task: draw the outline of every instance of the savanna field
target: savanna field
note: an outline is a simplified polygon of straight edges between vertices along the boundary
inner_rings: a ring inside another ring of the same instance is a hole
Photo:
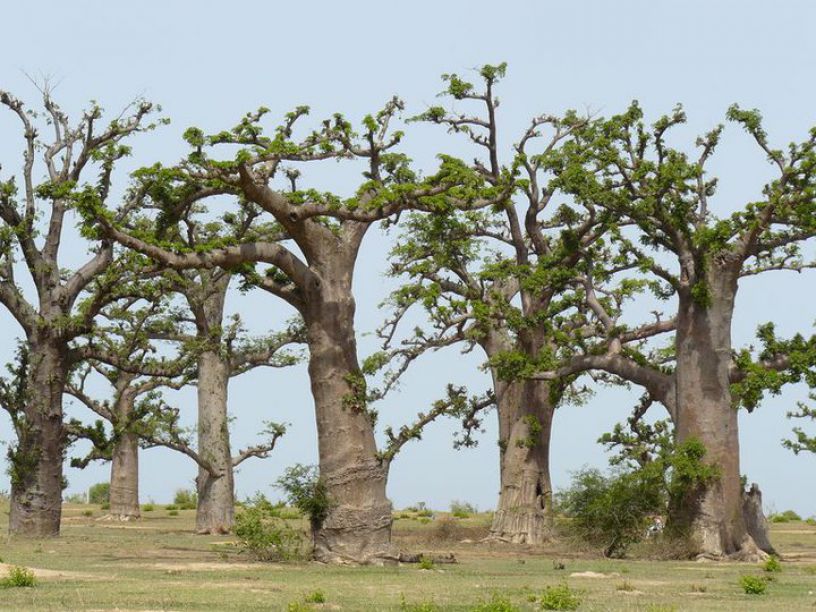
[[[385,567],[327,565],[309,562],[257,562],[239,547],[235,536],[194,536],[195,511],[155,505],[139,521],[124,523],[108,521],[99,505],[66,504],[61,538],[36,541],[8,541],[6,521],[0,521],[2,575],[18,565],[32,570],[36,581],[32,587],[6,587],[0,591],[0,610],[404,610],[408,611],[463,610],[501,611],[553,609],[658,611],[685,610],[816,610],[816,526],[800,521],[771,523],[771,537],[781,556],[780,571],[767,571],[763,565],[731,562],[657,561],[642,558],[661,552],[652,543],[633,548],[630,559],[610,560],[568,539],[550,547],[531,548],[479,542],[489,531],[490,515],[483,513],[455,519],[448,514],[411,511],[395,512],[394,540],[401,551],[424,553],[429,561]],[[757,577],[765,586],[764,594],[747,594],[743,585],[744,576]],[[430,558],[454,553],[456,564],[430,562]],[[305,521],[289,519],[290,526],[306,529]]]

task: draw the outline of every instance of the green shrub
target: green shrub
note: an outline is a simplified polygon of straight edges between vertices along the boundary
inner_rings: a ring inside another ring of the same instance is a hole
[[[476,507],[469,503],[455,500],[450,503],[450,510],[452,515],[457,518],[467,518],[472,515],[478,513]]]
[[[418,517],[423,518],[431,518],[434,514],[432,510],[428,508],[423,508],[419,510],[416,513]]]
[[[108,503],[104,503],[100,505],[101,510],[110,510],[110,504]]]
[[[810,517],[805,520],[805,523],[811,526],[816,526],[816,517]]]
[[[574,474],[571,487],[559,494],[558,503],[561,511],[573,518],[572,527],[582,539],[593,544],[603,546],[605,556],[621,557],[630,545],[641,540],[649,524],[649,517],[665,508],[662,472],[656,464],[647,468],[627,472],[619,471],[610,476],[604,476],[598,469],[585,469]]]
[[[309,594],[304,597],[304,602],[308,603],[321,604],[326,602],[326,598],[324,593],[320,590],[317,590]]]
[[[93,504],[109,504],[110,490],[110,483],[106,482],[98,483],[90,487],[88,491],[88,503]]]
[[[316,466],[306,466],[297,464],[286,470],[284,474],[277,482],[277,486],[284,491],[290,504],[299,510],[309,518],[313,530],[319,529],[331,509],[332,504],[324,481],[320,477]]]
[[[8,576],[0,582],[0,586],[4,588],[35,587],[36,581],[33,571],[21,566],[13,566],[8,569]]]
[[[168,516],[177,516],[179,515],[179,511],[175,509],[168,511]]]
[[[577,610],[581,603],[577,593],[570,588],[567,584],[563,584],[556,586],[547,586],[539,599],[541,609],[548,610]]]
[[[749,575],[745,575],[740,578],[740,584],[746,594],[753,595],[760,595],[765,594],[767,587],[767,580],[762,577]]]
[[[154,511],[155,507],[153,503],[146,503],[148,504],[143,504],[141,509],[145,512],[150,512]]]
[[[170,511],[178,510],[178,506],[174,504],[170,504],[165,506],[165,510]]]
[[[772,555],[764,562],[763,567],[764,571],[769,572],[782,572],[782,567],[777,556]]]
[[[435,565],[433,561],[430,557],[422,556],[419,561],[419,568],[425,570],[429,570],[434,569]]]
[[[84,517],[89,517],[93,516],[94,512],[91,510],[86,510],[82,513]]]
[[[236,515],[234,532],[239,541],[239,547],[247,552],[260,561],[286,561],[296,559],[302,556],[303,537],[300,531],[293,529],[280,517],[279,513],[281,506],[272,504],[261,494],[257,494],[254,498],[246,501],[241,511]]]
[[[800,515],[794,511],[792,510],[787,510],[782,513],[783,518],[784,516],[789,521],[801,521],[802,519]]]
[[[173,504],[184,510],[191,509],[196,509],[198,500],[196,492],[188,489],[179,489],[175,492]]]
[[[508,599],[496,593],[493,593],[491,599],[480,604],[472,608],[472,612],[520,612],[520,608],[514,604]]]

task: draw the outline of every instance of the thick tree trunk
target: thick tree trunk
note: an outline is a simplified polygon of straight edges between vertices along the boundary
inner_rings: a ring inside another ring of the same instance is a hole
[[[47,537],[60,535],[61,501],[63,485],[64,437],[62,403],[62,395],[65,378],[65,359],[58,345],[43,340],[29,339],[29,369],[26,383],[27,403],[23,410],[25,416],[18,424],[18,442],[11,456],[11,502],[9,520],[9,534],[13,536],[32,537]]]
[[[113,520],[128,521],[140,518],[138,478],[139,478],[139,436],[128,429],[135,401],[131,385],[136,376],[132,374],[121,372],[116,383],[117,396],[114,410],[115,426],[125,427],[113,448],[112,453],[110,487],[110,506],[109,515]]]
[[[198,455],[213,471],[200,467],[196,481],[198,500],[196,519],[196,531],[201,534],[216,533],[227,533],[232,529],[234,520],[234,479],[228,426],[227,397],[229,377],[229,366],[216,351],[204,351],[198,360]]]
[[[334,280],[331,284],[324,281],[317,299],[309,300],[307,317],[308,339],[310,353],[309,372],[315,407],[320,459],[320,477],[325,483],[331,503],[328,516],[314,531],[315,559],[328,562],[347,561],[363,563],[377,563],[396,558],[391,543],[392,507],[386,496],[387,468],[378,458],[372,421],[360,396],[364,381],[358,365],[354,329],[355,304],[350,289],[350,272],[343,277],[341,272],[324,278]]]
[[[139,438],[134,432],[124,432],[115,445],[112,452],[110,487],[110,507],[109,514],[111,518],[121,521],[135,520],[140,518],[139,493],[139,456]]]
[[[547,383],[539,381],[513,382],[500,381],[493,376],[498,401],[501,486],[499,498],[490,533],[490,538],[518,544],[542,544],[552,539],[552,489],[549,470],[549,452],[554,409]]]
[[[749,560],[762,555],[747,531],[742,512],[742,491],[740,479],[738,420],[737,411],[732,404],[729,376],[731,357],[731,323],[738,276],[731,269],[712,267],[706,275],[708,299],[694,298],[689,291],[680,297],[676,347],[677,353],[676,376],[677,409],[676,436],[679,444],[691,439],[698,439],[706,448],[705,462],[718,468],[719,476],[711,483],[691,493],[670,509],[670,523],[674,528],[687,532],[698,543],[700,555],[716,558],[728,556]]]

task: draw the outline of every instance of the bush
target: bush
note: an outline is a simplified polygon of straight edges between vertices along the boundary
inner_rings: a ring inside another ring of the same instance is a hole
[[[92,510],[86,510],[81,514],[86,517],[90,517],[94,514]]]
[[[435,565],[433,559],[429,557],[422,556],[419,561],[419,568],[423,570],[430,570],[434,569]]]
[[[277,482],[277,486],[284,491],[290,504],[299,510],[309,518],[313,530],[319,529],[331,509],[332,504],[324,481],[320,477],[316,466],[306,466],[297,464],[286,470],[284,474]]]
[[[816,526],[816,517],[810,517],[805,520],[805,523],[811,526]]]
[[[146,503],[148,504],[143,504],[141,509],[145,512],[150,512],[154,511],[155,507],[153,503]]]
[[[655,464],[651,470],[646,468],[629,472],[620,471],[608,477],[596,469],[584,469],[574,475],[571,487],[558,496],[560,510],[574,519],[573,526],[579,536],[590,543],[603,546],[604,554],[611,557],[618,557],[624,554],[628,546],[640,540],[646,531],[651,515],[661,512],[665,507],[665,498],[662,487],[663,483],[662,473]]]
[[[66,496],[64,500],[66,503],[77,504],[84,504],[88,503],[87,500],[87,495],[84,493],[75,493]]]
[[[168,511],[168,516],[177,516],[179,515],[179,511],[175,509]]]
[[[324,593],[320,590],[317,590],[307,595],[304,599],[304,602],[308,603],[321,604],[326,602],[326,598]]]
[[[435,538],[442,541],[449,541],[455,539],[459,530],[456,519],[446,516],[441,516],[435,523],[433,530]]]
[[[452,515],[457,518],[467,518],[473,514],[476,514],[478,511],[475,506],[469,503],[455,500],[450,503],[450,510]]]
[[[539,599],[540,607],[545,610],[577,610],[581,603],[577,593],[566,584],[562,584],[557,586],[547,586]]]
[[[173,504],[183,510],[192,509],[196,509],[198,500],[196,492],[188,489],[179,489],[175,492]]]
[[[288,525],[285,520],[280,517],[280,505],[273,505],[262,494],[258,494],[253,498],[246,501],[242,509],[236,516],[234,532],[239,541],[239,546],[259,561],[286,561],[300,558],[302,554],[303,535]]]
[[[170,511],[178,510],[178,506],[174,504],[170,504],[165,506],[165,510]]]
[[[36,581],[33,571],[32,571],[24,567],[14,566],[8,569],[8,576],[0,582],[0,586],[4,588],[31,587],[35,587]]]
[[[90,487],[88,491],[88,503],[93,504],[109,504],[110,490],[110,483],[106,482],[98,483]]]
[[[740,583],[745,593],[751,595],[760,595],[765,594],[767,587],[767,580],[762,577],[749,575],[745,575],[740,578]]]
[[[493,593],[491,599],[480,604],[472,608],[472,612],[519,612],[520,608],[511,602],[509,599],[502,597],[496,593]]]
[[[776,572],[781,572],[782,568],[781,564],[778,559],[775,555],[771,555],[765,562],[763,566],[764,571],[771,573]]]

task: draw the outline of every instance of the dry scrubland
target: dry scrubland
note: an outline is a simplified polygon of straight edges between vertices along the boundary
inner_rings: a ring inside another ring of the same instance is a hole
[[[0,520],[0,557],[7,566],[19,565],[33,568],[38,580],[34,588],[7,588],[0,591],[1,610],[470,610],[497,597],[518,607],[491,607],[484,610],[540,610],[532,598],[539,596],[547,586],[567,584],[581,597],[580,610],[816,610],[816,527],[800,522],[772,524],[773,541],[783,555],[782,571],[774,574],[765,595],[746,595],[740,585],[741,576],[767,574],[759,566],[732,563],[606,560],[594,554],[564,547],[533,549],[488,546],[477,541],[488,532],[489,515],[480,515],[465,519],[424,521],[413,514],[398,513],[393,538],[403,551],[454,552],[460,563],[424,569],[412,564],[395,567],[348,567],[301,563],[255,563],[232,547],[233,536],[193,536],[194,510],[184,510],[174,517],[158,504],[137,523],[121,524],[99,519],[105,514],[98,506],[66,505],[62,538],[37,542],[7,541],[6,520]],[[320,591],[325,603],[305,603],[308,599]],[[556,569],[554,561],[563,563],[565,569]]]

